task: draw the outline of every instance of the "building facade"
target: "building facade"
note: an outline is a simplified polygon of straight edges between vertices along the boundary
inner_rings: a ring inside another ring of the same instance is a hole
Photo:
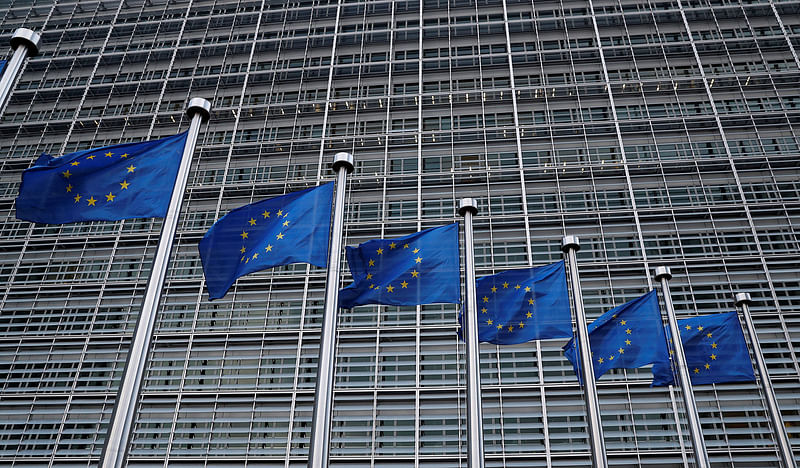
[[[673,271],[672,292],[679,317],[733,310],[733,292],[751,292],[756,325],[789,435],[800,457],[800,271],[800,142],[800,2],[793,0],[5,0],[0,9],[0,36],[25,26],[42,34],[41,55],[27,61],[0,124],[0,467],[80,467],[97,465],[160,231],[161,220],[145,219],[52,226],[16,221],[14,205],[21,174],[41,152],[56,153],[165,136],[187,129],[184,107],[190,96],[213,101],[212,119],[201,130],[145,377],[127,466],[303,468],[307,459],[325,278],[324,270],[304,265],[282,267],[241,278],[224,299],[208,301],[196,244],[215,220],[234,207],[334,179],[328,165],[335,151],[352,151],[357,165],[348,187],[344,242],[349,246],[376,237],[395,237],[456,220],[455,201],[473,195],[482,205],[475,222],[477,275],[559,261],[561,236],[574,233],[583,240],[578,260],[588,319],[654,288],[653,267],[667,264]],[[466,467],[464,345],[457,340],[456,304],[415,307],[366,306],[340,312],[330,467]],[[501,347],[481,346],[486,467],[590,466],[582,390],[561,351],[564,339]],[[650,388],[649,369],[615,371],[598,382],[607,455],[613,467],[693,467],[679,388]],[[776,446],[756,382],[696,387],[695,394],[713,467],[779,467]]]

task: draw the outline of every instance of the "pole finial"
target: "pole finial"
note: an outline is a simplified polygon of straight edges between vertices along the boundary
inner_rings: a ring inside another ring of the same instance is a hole
[[[562,252],[566,252],[573,249],[577,252],[580,248],[580,242],[578,236],[572,235],[565,235],[562,240],[562,244],[561,248]]]
[[[738,307],[739,306],[743,304],[749,305],[752,303],[751,294],[747,293],[740,292],[735,294],[735,303]]]
[[[208,100],[201,98],[191,98],[187,104],[186,113],[189,118],[191,118],[196,114],[200,114],[203,121],[207,121],[210,117],[211,104]]]
[[[34,56],[38,55],[40,43],[41,43],[41,36],[30,29],[24,28],[20,28],[15,31],[10,40],[10,46],[14,49],[21,45],[27,46],[29,56]]]
[[[659,266],[655,268],[655,270],[654,275],[655,279],[659,281],[663,278],[668,279],[666,280],[671,280],[672,278],[673,277],[669,268],[665,266]]]
[[[352,154],[347,152],[337,152],[334,156],[333,161],[331,167],[334,172],[338,172],[339,168],[344,167],[346,168],[348,174],[353,172],[354,168],[354,158]]]
[[[459,200],[459,205],[458,212],[460,216],[465,216],[467,212],[471,212],[473,216],[478,214],[478,204],[476,199],[472,198],[463,198]]]

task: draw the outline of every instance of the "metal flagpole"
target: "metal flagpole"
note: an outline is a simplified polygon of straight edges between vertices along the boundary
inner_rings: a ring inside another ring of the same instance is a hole
[[[477,202],[474,198],[462,198],[460,202],[458,212],[464,219],[465,244],[466,296],[466,305],[464,309],[464,320],[465,328],[464,337],[466,344],[467,403],[468,463],[468,468],[482,468],[484,464],[481,388],[479,359],[480,353],[479,348],[477,310],[476,303],[476,284],[472,217],[478,213]]]
[[[735,296],[735,302],[737,306],[741,306],[745,320],[746,326],[755,358],[763,393],[766,399],[775,436],[784,468],[797,468],[797,464],[792,452],[792,448],[786,432],[784,423],[781,416],[777,403],[776,397],[771,383],[754,325],[752,319],[749,306],[752,301],[749,293],[737,293]]]
[[[29,56],[37,56],[41,39],[40,35],[29,29],[25,28],[19,28],[14,33],[10,41],[11,46],[14,50],[12,57],[7,63],[0,77],[0,114],[4,111],[6,103],[11,91],[14,82],[25,58]]]
[[[312,430],[308,462],[308,468],[327,468],[329,455],[331,416],[335,363],[336,329],[338,310],[338,298],[343,228],[344,209],[347,175],[354,170],[353,155],[345,152],[335,153],[332,168],[337,174],[332,232],[331,236],[326,283],[324,316],[321,333]]]
[[[209,119],[211,106],[210,102],[201,98],[194,98],[189,101],[186,113],[192,119],[178,172],[166,216],[163,223],[158,245],[140,314],[134,333],[125,369],[107,434],[102,456],[102,468],[119,468],[123,467],[128,447],[128,443],[135,418],[137,399],[142,382],[157,311],[182,203],[192,158],[201,124]]]
[[[695,467],[700,468],[711,468],[703,436],[692,388],[689,372],[671,297],[668,281],[673,277],[667,266],[657,266],[655,270],[655,279],[661,282],[662,292],[667,313],[670,332],[670,338],[672,342],[678,375],[690,432],[695,459]]]
[[[588,416],[587,420],[592,454],[592,468],[607,468],[608,464],[605,450],[599,404],[596,388],[593,365],[586,365],[592,363],[589,335],[578,274],[576,253],[580,248],[578,236],[568,235],[562,239],[562,250],[567,258],[569,268],[571,285],[578,332],[578,346],[585,399],[586,403]]]

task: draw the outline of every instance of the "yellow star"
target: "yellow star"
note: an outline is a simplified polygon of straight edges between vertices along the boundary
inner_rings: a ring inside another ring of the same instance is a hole
[[[268,252],[271,252],[273,248],[274,247],[270,244],[269,243],[265,250]]]
[[[604,360],[603,358],[599,358],[598,361],[599,364],[601,364],[605,361]]]
[[[618,351],[620,354],[624,354],[624,350],[623,348],[619,348]]]
[[[417,257],[415,260],[416,263],[421,263],[422,259],[421,257]]]
[[[686,330],[690,330],[692,329],[691,325],[686,325],[685,328]]]
[[[73,187],[70,183],[66,188],[66,192],[71,192]]]
[[[712,343],[712,345],[711,345],[713,349],[716,349],[717,348],[717,344],[716,343]]]
[[[246,251],[246,249],[243,245],[240,250],[241,253],[245,253]]]
[[[489,299],[487,296],[485,296],[482,298],[484,303],[488,303]]]
[[[368,264],[370,265],[368,266],[375,266],[375,264],[374,260],[370,259]]]
[[[124,180],[121,184],[120,182],[121,188],[123,190],[124,190],[128,188],[129,184],[128,182]]]
[[[481,313],[487,313],[488,311],[488,309],[484,307],[482,308],[481,309]]]
[[[512,332],[514,327],[510,325],[508,328],[508,331],[511,332]]]
[[[509,284],[508,282],[504,282],[503,285],[504,290],[506,288],[508,288]]]
[[[390,286],[386,286],[388,287],[386,288],[389,293],[393,292],[394,288],[393,286],[389,285]]]
[[[534,300],[533,299],[529,299],[528,301],[529,305],[533,305],[534,304]]]
[[[497,329],[499,330],[503,329],[503,325],[502,324],[498,324],[500,325],[497,325]]]
[[[246,257],[242,256],[240,260],[240,262],[244,262]]]
[[[248,258],[250,257],[246,258],[245,263],[248,264],[249,264],[250,258]]]
[[[282,210],[278,210],[277,215],[278,217],[279,215],[279,217],[283,215],[283,211]]]
[[[620,323],[622,325],[626,325],[627,322],[625,320],[621,320]]]
[[[368,273],[366,277],[366,279],[372,279],[373,275],[370,273]]]
[[[376,251],[378,255],[381,255],[383,253],[383,249],[382,248],[378,248],[380,249],[376,249],[378,250]]]
[[[96,206],[95,204],[97,200],[92,197],[94,196],[92,196],[88,199],[87,200],[88,206]]]
[[[254,253],[252,257],[254,260],[258,258],[259,254],[257,253],[258,252]]]
[[[241,239],[245,239],[248,238],[249,233],[244,231],[239,235],[243,238]]]
[[[532,314],[531,312],[527,312],[526,317],[527,318],[532,318]]]
[[[699,373],[699,369],[697,368],[695,368],[694,371],[694,373]]]
[[[631,329],[627,329],[625,330],[626,334],[631,334]]]
[[[104,155],[107,157],[112,157],[113,155],[113,153],[111,152],[109,152]]]
[[[518,328],[524,328],[524,324],[525,325],[523,322],[519,322],[518,326],[520,327]]]
[[[626,345],[630,345],[631,343],[631,341],[629,340],[625,340]]]
[[[698,326],[697,329],[698,331],[702,331],[704,327],[702,326]]]
[[[405,249],[409,248],[409,244],[404,244],[403,248]]]
[[[126,168],[128,173],[133,173],[136,168],[134,165],[132,165]]]
[[[710,355],[710,357],[712,360],[716,360],[717,356],[715,354],[711,354],[713,355]]]
[[[270,217],[271,212],[265,210],[262,214],[265,219]]]
[[[417,278],[419,274],[420,273],[415,270],[414,270],[410,273],[412,273],[412,277]]]
[[[107,199],[108,202],[113,202],[116,196],[109,192],[109,194],[105,195]]]
[[[613,360],[615,356],[613,355],[612,354],[609,358],[609,360]]]
[[[290,222],[291,221],[286,220],[288,221],[284,221],[283,225],[284,227],[288,227],[288,226]]]
[[[81,200],[81,195],[79,194],[77,194],[74,198],[75,203],[76,203]]]
[[[278,233],[276,237],[276,239],[280,240],[284,238],[284,235],[282,233]]]
[[[710,338],[712,337],[712,333],[708,332],[706,336],[709,338]]]
[[[521,287],[521,285],[517,284],[516,286],[515,284],[515,289],[519,290]]]
[[[389,244],[390,248],[391,249],[395,249],[397,244],[393,242]]]
[[[87,156],[87,159],[92,160],[97,156],[94,155],[89,155],[91,156]]]
[[[617,318],[617,314],[613,314],[612,317],[613,318]]]
[[[420,249],[419,248],[415,248],[412,252],[415,254],[419,252]]]
[[[493,324],[493,320],[492,319],[488,319],[490,320],[487,320],[487,325],[491,325]]]
[[[77,161],[73,161],[71,164],[71,166],[77,166],[81,163]]]
[[[710,369],[710,364],[706,363],[704,367],[706,368],[704,369],[708,369],[706,370]]]
[[[72,175],[69,170],[65,170],[67,171],[62,172],[62,174],[65,178],[69,178]]]
[[[526,286],[525,289],[526,292],[530,292],[531,290],[531,288]]]
[[[496,293],[497,289],[494,285],[491,289],[491,292]]]
[[[372,288],[378,289],[374,283],[370,285],[369,288],[370,289],[374,289]]]
[[[402,289],[403,288],[407,288],[407,287],[409,283],[408,283],[405,281],[401,282]]]
[[[125,153],[121,155],[121,158],[126,158],[129,156],[127,155],[129,154]]]
[[[250,226],[255,225],[256,225],[256,220],[253,218],[252,218],[248,221]]]

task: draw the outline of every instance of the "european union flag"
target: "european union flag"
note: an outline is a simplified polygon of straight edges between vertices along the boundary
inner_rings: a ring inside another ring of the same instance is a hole
[[[58,158],[45,154],[41,155],[32,167],[23,172],[19,195],[16,200],[16,218],[38,223],[59,224],[87,221],[153,217],[164,217],[168,207],[186,141],[186,132],[157,140],[136,143],[129,143],[76,152]]]
[[[657,297],[655,290],[651,290],[647,294],[608,311],[588,326],[595,378],[598,378],[609,370],[617,368],[637,368],[648,364],[669,363],[669,354]],[[581,375],[575,337],[564,346],[565,355],[572,364],[579,379]]]
[[[339,307],[346,308],[369,304],[400,305],[414,305],[434,303],[460,303],[460,262],[458,242],[458,223],[448,225],[429,229],[396,239],[378,239],[365,242],[356,247],[346,247],[346,255],[354,282],[339,292]]]
[[[717,383],[755,381],[751,360],[738,317],[736,312],[723,313],[682,319],[677,321],[692,384],[696,385]],[[673,373],[669,363],[660,363],[653,367],[654,380],[652,386],[664,386],[674,384]],[[669,336],[669,329],[667,325],[667,335]]]
[[[276,266],[302,262],[321,267],[327,267],[330,224],[333,190],[333,182],[250,204],[234,209],[217,221],[204,236],[198,245],[210,299],[222,298],[236,279],[247,274]]]
[[[2,76],[3,72],[4,72],[7,61],[5,60],[0,60],[0,76]]]
[[[569,337],[573,335],[566,281],[564,261],[548,265],[539,267],[506,271],[493,275],[479,278],[476,283],[479,341],[502,345],[523,343],[532,340]]]

